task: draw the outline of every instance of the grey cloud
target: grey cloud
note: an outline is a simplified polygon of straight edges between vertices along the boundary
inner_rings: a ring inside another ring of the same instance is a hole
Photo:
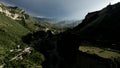
[[[39,16],[54,17],[64,18],[73,19],[79,19],[84,18],[85,15],[89,12],[95,11],[101,9],[110,3],[109,2],[108,0],[0,0],[3,1],[6,3],[13,4],[18,6],[24,9],[32,15],[37,16],[37,15]]]

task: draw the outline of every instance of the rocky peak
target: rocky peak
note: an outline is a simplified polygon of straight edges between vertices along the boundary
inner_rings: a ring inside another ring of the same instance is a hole
[[[19,7],[13,6],[6,6],[0,3],[0,12],[4,14],[10,18],[14,20],[22,20],[26,18],[26,15],[24,10],[17,8]]]

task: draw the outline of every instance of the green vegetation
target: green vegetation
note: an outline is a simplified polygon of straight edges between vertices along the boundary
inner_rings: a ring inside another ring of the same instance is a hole
[[[116,59],[120,57],[120,54],[116,52],[114,52],[111,50],[106,50],[108,49],[105,50],[101,48],[97,47],[89,46],[81,46],[80,45],[79,50],[86,53],[94,55],[92,54],[94,54],[100,57],[105,58],[112,59],[112,58]]]
[[[1,49],[3,47],[7,49],[9,49],[9,48],[19,44],[21,43],[21,41],[20,37],[21,37],[25,35],[30,32],[29,30],[25,28],[17,22],[7,17],[2,14],[0,14],[0,43]],[[2,49],[4,50],[6,49]]]
[[[15,60],[9,61],[12,59],[21,53],[22,53],[25,48],[29,47],[30,46],[24,43],[23,42],[22,37],[27,35],[27,34],[36,32],[37,31],[43,31],[45,32],[50,31],[54,34],[57,34],[66,30],[67,30],[67,29],[63,27],[59,27],[54,25],[47,22],[38,21],[32,17],[27,14],[26,14],[24,10],[20,9],[17,7],[12,7],[1,5],[0,6],[2,9],[2,10],[0,13],[0,68],[2,68],[3,65],[6,68],[15,68],[13,67],[18,68],[39,68],[43,67],[41,65],[44,60],[45,60],[44,55],[43,55],[39,52],[34,49],[32,49],[32,52],[28,55],[24,56],[22,60],[18,60],[14,59]],[[18,16],[17,18],[13,20],[12,16],[13,17],[15,17],[15,14],[19,15]],[[10,16],[5,15],[7,14],[5,11],[7,10],[9,15]],[[17,46],[20,45],[20,49],[17,49]],[[3,13],[2,11],[4,11]]]
[[[24,10],[20,9],[17,7],[12,7],[1,5],[0,6],[1,10],[2,9],[0,13],[0,68],[42,68],[42,62],[46,59],[43,54],[40,53],[40,51],[36,51],[33,47],[29,54],[26,54],[28,53],[23,51],[28,48],[29,46],[30,48],[29,44],[26,44],[24,43],[22,38],[27,35],[37,32],[40,32],[41,35],[43,31],[43,34],[47,35],[47,33],[54,34],[59,34],[59,33],[64,31],[68,29],[69,28],[61,27],[61,26],[59,27],[53,24],[51,24],[47,22],[39,21],[35,19],[27,14],[26,14]],[[25,40],[28,41],[28,40],[29,39]],[[31,40],[30,38],[29,40]]]
[[[18,45],[20,45],[22,50],[27,47],[29,46],[25,44],[24,44],[21,39],[21,37],[26,35],[31,32],[30,31],[30,30],[26,28],[22,25],[21,24],[20,22],[13,20],[12,19],[8,17],[3,14],[0,13],[0,67],[5,64],[4,68],[5,67],[6,68],[10,67],[8,68],[15,68],[13,67],[18,68],[41,68],[41,64],[44,60],[44,56],[40,53],[36,51],[33,49],[31,54],[25,56],[23,60],[16,60],[10,61],[10,60],[21,52],[22,51],[15,51],[15,50],[17,46]],[[10,50],[14,50],[13,52],[10,52]]]
[[[9,67],[14,68],[12,67],[19,68],[42,68],[42,67],[41,63],[45,60],[43,55],[38,52],[34,50],[33,49],[32,53],[26,56],[25,56],[23,60],[17,60],[9,61],[9,58],[4,58],[7,60],[4,61],[5,65],[4,67],[7,68],[11,68]]]

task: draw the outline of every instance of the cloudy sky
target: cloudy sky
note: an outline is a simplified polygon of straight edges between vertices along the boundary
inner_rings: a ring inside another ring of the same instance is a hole
[[[109,4],[109,3],[113,3],[112,4],[117,2],[120,1],[120,0],[0,0],[0,2],[3,2],[8,5],[15,5],[23,9],[31,15],[35,16],[48,17],[58,18],[65,19],[83,19],[88,12],[90,12],[102,9],[103,8]]]

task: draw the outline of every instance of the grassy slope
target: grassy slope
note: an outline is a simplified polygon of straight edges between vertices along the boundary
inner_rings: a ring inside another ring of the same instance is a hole
[[[15,51],[11,53],[10,50],[12,50],[16,48],[18,46],[16,45],[21,45],[22,50],[24,50],[24,48],[28,47],[27,45],[22,42],[21,37],[28,34],[28,33],[36,31],[45,31],[46,27],[47,28],[52,31],[56,34],[64,31],[64,27],[59,27],[49,23],[45,22],[38,21],[30,16],[26,14],[23,14],[27,17],[26,18],[25,20],[17,21],[13,20],[10,18],[6,16],[4,15],[6,14],[0,13],[0,68],[4,63],[6,64],[5,68],[41,68],[41,63],[45,60],[44,56],[40,53],[33,49],[32,52],[33,53],[27,56],[22,60],[18,61],[14,60],[15,61],[8,61],[12,58],[19,54],[21,52],[15,52]],[[4,6],[2,7],[5,7],[6,9],[10,10],[8,9],[12,10],[12,12],[18,11],[16,10],[18,9],[14,9]]]
[[[9,47],[13,46],[18,44],[20,40],[20,37],[28,33],[30,31],[26,29],[21,25],[15,21],[7,17],[2,14],[0,14],[0,46],[3,50],[8,49],[9,49]],[[4,47],[8,46],[7,47],[7,48]],[[0,53],[1,55],[1,51]]]
[[[113,52],[115,51],[109,48],[105,48],[107,49],[103,48],[96,47],[90,46],[80,46],[79,49],[81,51],[89,54],[96,55],[100,57],[108,59],[113,59],[111,58],[118,59],[116,58],[120,57],[120,54],[117,52]]]
[[[7,62],[9,64],[6,64],[10,67],[14,67],[13,66],[17,68],[17,67],[20,68],[22,67],[20,66],[27,68],[33,67],[35,66],[40,66],[41,62],[44,58],[43,57],[42,55],[34,50],[33,51],[31,55],[26,57],[26,58],[20,61],[14,61],[9,63],[8,60],[9,60],[13,57],[19,53],[13,52],[15,53],[10,53],[10,50],[16,48],[17,45],[21,45],[21,48],[23,49],[28,46],[21,41],[21,37],[29,33],[30,31],[22,26],[21,24],[16,21],[13,20],[7,17],[3,14],[0,13],[0,65],[2,65],[2,64]],[[36,59],[41,60],[41,61],[36,61]],[[41,67],[37,67],[39,68]]]

